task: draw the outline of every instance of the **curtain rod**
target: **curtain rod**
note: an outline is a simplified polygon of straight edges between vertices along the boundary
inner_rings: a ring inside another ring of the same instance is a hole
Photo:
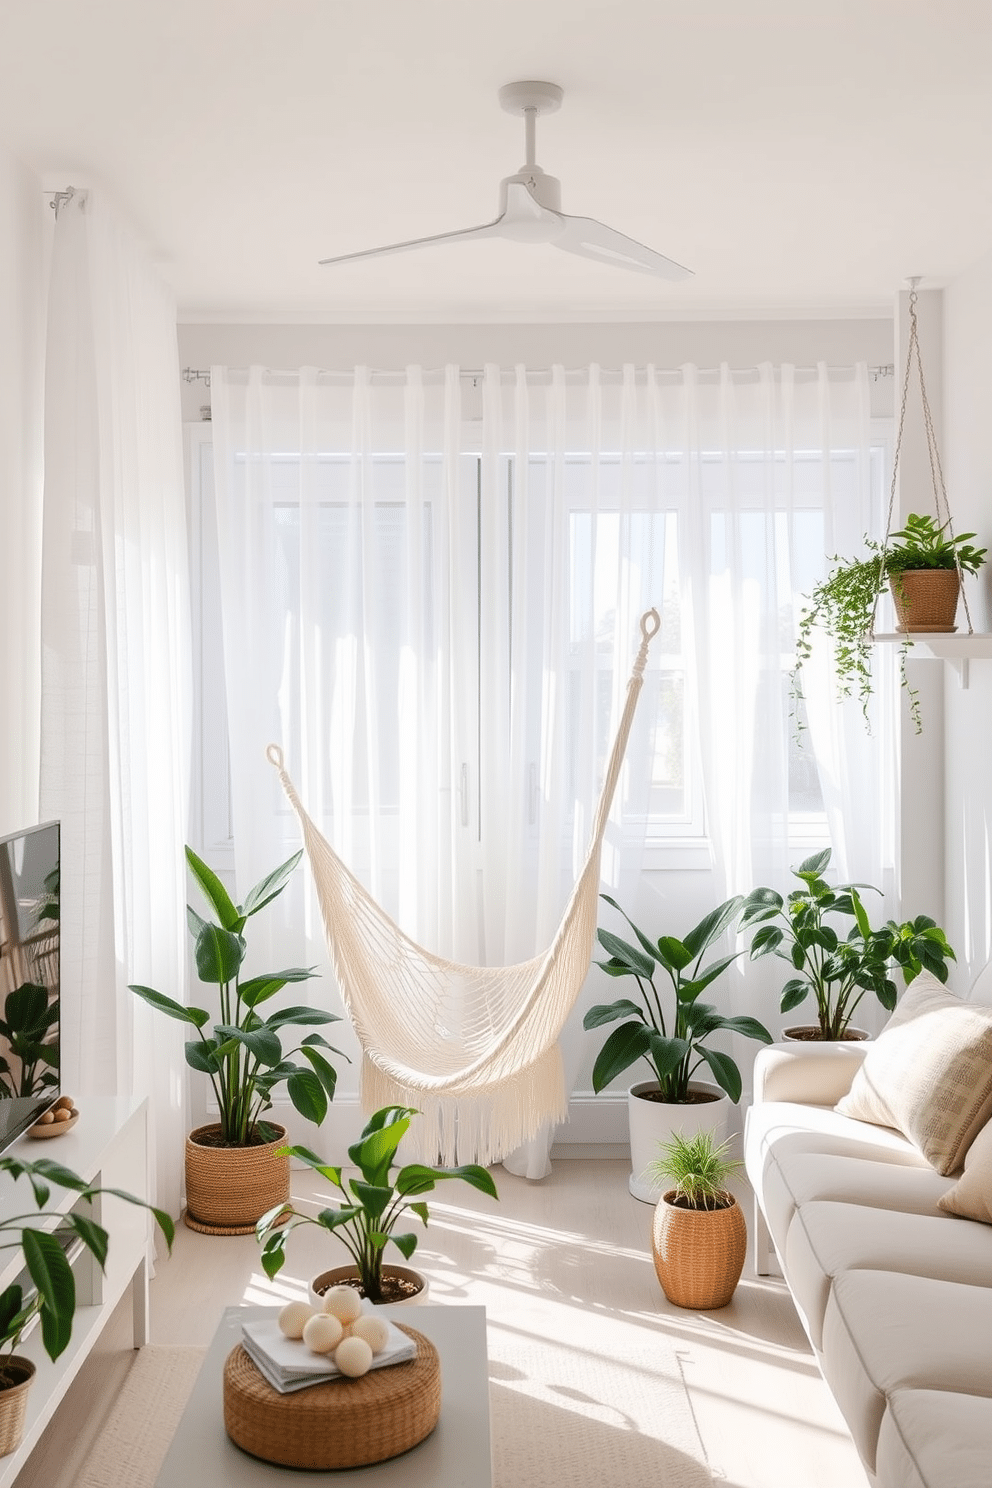
[[[189,383],[202,380],[209,389],[210,383],[210,369],[196,369],[186,366],[182,371],[183,380]],[[880,378],[894,376],[894,363],[869,366],[868,370],[873,380],[877,382]],[[464,378],[477,380],[484,375],[483,369],[463,369],[461,374]],[[719,369],[701,369],[704,373],[711,373]],[[376,376],[386,369],[375,369]],[[392,369],[393,372],[399,372],[403,369]]]

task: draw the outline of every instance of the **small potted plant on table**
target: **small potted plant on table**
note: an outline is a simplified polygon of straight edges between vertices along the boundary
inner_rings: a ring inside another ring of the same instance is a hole
[[[208,1234],[251,1234],[261,1214],[289,1197],[289,1160],[282,1151],[286,1128],[261,1119],[276,1086],[283,1084],[295,1109],[319,1126],[336,1087],[336,1071],[321,1050],[341,1054],[316,1032],[304,1037],[295,1050],[283,1051],[283,1030],[339,1022],[336,1014],[305,1006],[282,1007],[265,1015],[258,1010],[289,984],[305,981],[315,974],[312,968],[295,968],[240,979],[247,949],[244,931],[248,920],[281,894],[302,856],[301,850],[254,886],[243,905],[235,905],[217,875],[187,846],[186,862],[218,922],[206,920],[188,906],[188,925],[195,944],[195,963],[201,983],[218,988],[220,1017],[209,1032],[210,1013],[201,1007],[187,1006],[145,985],[133,984],[129,989],[159,1011],[192,1027],[197,1035],[184,1046],[188,1065],[210,1077],[220,1119],[190,1132],[186,1144],[186,1224]]]
[[[391,1242],[408,1261],[417,1247],[418,1237],[414,1232],[396,1233],[396,1224],[408,1208],[426,1225],[430,1214],[422,1196],[434,1189],[438,1180],[461,1179],[496,1200],[498,1196],[492,1175],[477,1163],[441,1169],[418,1163],[404,1165],[392,1176],[397,1150],[416,1109],[389,1105],[373,1114],[357,1142],[348,1149],[349,1161],[360,1171],[360,1178],[343,1178],[341,1167],[331,1166],[304,1147],[296,1146],[285,1149],[289,1156],[298,1159],[317,1172],[341,1192],[344,1202],[311,1215],[289,1203],[276,1206],[258,1222],[257,1234],[262,1246],[262,1266],[272,1279],[284,1265],[286,1244],[291,1232],[301,1224],[314,1224],[341,1238],[354,1263],[317,1275],[311,1289],[317,1298],[334,1285],[352,1285],[373,1304],[423,1299],[424,1279],[415,1271],[383,1262],[385,1246]]]
[[[676,1133],[663,1146],[661,1155],[652,1165],[652,1175],[664,1185],[672,1184],[657,1202],[652,1232],[652,1247],[656,1273],[667,1298],[677,1306],[694,1309],[713,1309],[729,1304],[742,1272],[746,1251],[746,1225],[740,1208],[727,1187],[728,1178],[743,1165],[727,1157],[729,1142],[716,1142],[710,1132],[701,1131],[688,1138]]]
[[[604,894],[603,899],[622,914],[636,936],[636,945],[602,928],[597,935],[610,960],[596,963],[612,978],[634,978],[641,1002],[625,998],[608,1005],[593,1006],[583,1017],[586,1030],[620,1022],[605,1041],[594,1064],[592,1079],[597,1094],[641,1058],[648,1065],[653,1078],[633,1085],[628,1092],[632,1173],[629,1185],[631,1194],[645,1202],[657,1202],[657,1184],[646,1173],[660,1141],[677,1129],[685,1133],[703,1128],[723,1135],[731,1104],[741,1099],[742,1077],[732,1056],[709,1047],[706,1041],[716,1032],[728,1032],[770,1043],[772,1034],[752,1016],[722,1016],[713,1005],[700,1001],[701,994],[743,953],[738,950],[703,966],[705,953],[723,933],[735,925],[745,901],[738,896],[717,907],[681,939],[664,934],[653,942],[624,913],[614,899]],[[654,977],[662,971],[672,986],[668,1012]],[[702,1066],[708,1068],[715,1085],[694,1078]]]

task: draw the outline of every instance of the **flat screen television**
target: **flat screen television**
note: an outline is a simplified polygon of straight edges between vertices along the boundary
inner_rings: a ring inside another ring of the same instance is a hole
[[[52,821],[0,839],[0,1151],[7,1147],[56,1101],[60,1092],[60,826]]]

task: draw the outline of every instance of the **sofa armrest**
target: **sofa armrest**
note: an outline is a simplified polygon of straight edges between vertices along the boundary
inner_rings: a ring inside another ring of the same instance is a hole
[[[753,1081],[753,1102],[787,1101],[832,1107],[848,1090],[867,1052],[867,1046],[864,1042],[842,1041],[817,1043],[787,1042],[765,1046],[759,1050],[755,1061]]]

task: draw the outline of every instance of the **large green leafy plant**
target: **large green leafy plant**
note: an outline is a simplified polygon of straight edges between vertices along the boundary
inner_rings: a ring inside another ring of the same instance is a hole
[[[750,943],[751,960],[773,953],[788,962],[796,974],[787,981],[781,993],[781,1012],[788,1013],[812,996],[816,1006],[816,1024],[821,1040],[843,1039],[856,1009],[865,996],[872,993],[887,1011],[895,1009],[898,988],[892,974],[897,966],[906,985],[925,968],[944,983],[948,976],[947,961],[957,959],[943,932],[930,917],[922,915],[900,923],[892,920],[873,930],[862,897],[863,892],[881,893],[868,884],[831,885],[824,876],[830,863],[830,848],[808,858],[792,871],[801,884],[784,899],[775,889],[757,888],[745,898],[740,928],[759,926]]]
[[[0,1250],[21,1249],[32,1287],[25,1288],[19,1281],[8,1285],[0,1294],[0,1390],[15,1382],[8,1361],[31,1321],[39,1317],[44,1348],[52,1360],[58,1358],[70,1341],[76,1303],[75,1279],[65,1248],[55,1233],[30,1222],[37,1217],[30,1213],[9,1215],[0,1222]],[[69,1168],[46,1159],[28,1163],[12,1156],[0,1157],[0,1171],[15,1181],[27,1178],[38,1212],[48,1204],[53,1185],[78,1194],[84,1205],[107,1193],[151,1210],[171,1249],[175,1231],[169,1215],[123,1190],[91,1186]],[[93,1255],[102,1269],[108,1254],[108,1232],[82,1209],[77,1206],[58,1218],[61,1235],[69,1234]]]
[[[713,1132],[703,1130],[689,1136],[675,1131],[667,1141],[660,1144],[660,1154],[648,1170],[651,1178],[664,1185],[672,1184],[671,1201],[684,1208],[703,1211],[712,1211],[728,1207],[735,1202],[727,1187],[730,1177],[743,1167],[743,1163],[728,1156],[731,1139],[718,1142]]]
[[[260,1219],[255,1230],[262,1245],[262,1267],[270,1278],[277,1274],[285,1261],[285,1248],[290,1232],[301,1224],[315,1224],[340,1237],[358,1269],[361,1291],[373,1304],[383,1299],[383,1252],[390,1241],[408,1261],[417,1247],[418,1237],[414,1232],[396,1233],[395,1226],[408,1208],[427,1226],[429,1216],[427,1204],[420,1199],[442,1180],[461,1179],[493,1198],[499,1198],[491,1174],[477,1163],[442,1169],[414,1162],[403,1166],[393,1175],[397,1150],[416,1109],[388,1105],[372,1115],[357,1142],[348,1149],[348,1158],[362,1176],[344,1179],[341,1167],[330,1166],[304,1146],[283,1149],[323,1176],[341,1192],[344,1202],[313,1216],[290,1205],[278,1205]]]
[[[840,697],[857,696],[867,723],[868,707],[873,691],[872,655],[874,618],[878,599],[890,578],[898,585],[900,575],[911,570],[957,569],[974,575],[985,561],[987,550],[973,547],[974,532],[952,536],[948,524],[939,525],[931,515],[909,514],[905,527],[892,535],[885,544],[865,536],[868,557],[846,560],[835,556],[826,578],[814,587],[800,616],[795,646],[796,664],[789,678],[795,703],[802,701],[801,668],[811,657],[815,633],[822,630],[832,642],[836,683]],[[900,682],[906,689],[916,733],[922,729],[917,691],[911,687],[904,668],[909,642],[899,648]]]
[[[610,977],[634,979],[641,1001],[625,998],[608,1005],[595,1005],[585,1014],[584,1027],[588,1030],[619,1022],[604,1043],[593,1067],[593,1089],[598,1093],[641,1058],[647,1063],[658,1083],[663,1102],[684,1104],[689,1098],[689,1082],[697,1070],[705,1063],[719,1087],[735,1101],[741,1097],[742,1081],[738,1065],[727,1053],[707,1047],[706,1040],[716,1032],[733,1032],[770,1044],[771,1036],[761,1023],[749,1016],[725,1017],[711,1004],[700,1001],[701,994],[743,953],[739,951],[719,957],[704,968],[705,953],[723,933],[735,925],[744,902],[738,895],[717,907],[681,939],[664,935],[653,941],[633,924],[613,898],[604,894],[603,899],[622,914],[636,936],[636,945],[600,927],[597,938],[610,959],[597,963]],[[671,984],[667,1005],[654,978],[662,972]]]
[[[195,964],[201,983],[218,988],[220,1018],[209,1030],[210,1015],[206,1009],[183,1004],[147,986],[133,984],[130,990],[163,1013],[194,1028],[197,1036],[185,1045],[187,1064],[210,1077],[219,1110],[220,1140],[223,1145],[244,1146],[271,1140],[277,1133],[259,1117],[270,1107],[273,1088],[284,1083],[294,1107],[308,1119],[320,1125],[336,1087],[336,1072],[322,1050],[340,1054],[319,1033],[308,1034],[296,1048],[285,1052],[281,1041],[286,1030],[340,1021],[336,1015],[307,1006],[288,1006],[265,1013],[258,1011],[289,984],[309,980],[314,969],[294,968],[240,979],[247,949],[244,931],[248,920],[281,894],[302,856],[300,851],[256,884],[241,905],[235,905],[217,875],[187,846],[187,863],[218,923],[203,918],[191,907],[187,907],[188,926],[195,943]]]

